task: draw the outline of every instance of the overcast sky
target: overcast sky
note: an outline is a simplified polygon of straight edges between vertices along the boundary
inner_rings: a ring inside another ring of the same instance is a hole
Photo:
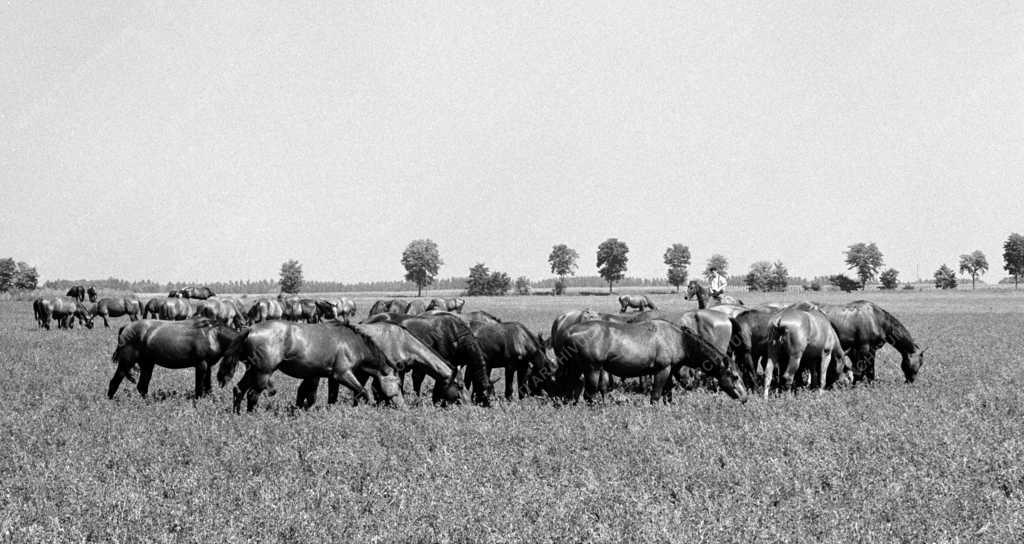
[[[44,278],[104,278],[203,281],[277,277],[282,260],[299,259],[308,279],[352,281],[401,278],[400,253],[411,239],[430,237],[439,244],[446,276],[463,275],[478,261],[514,276],[547,277],[551,245],[565,242],[580,253],[580,274],[594,274],[596,246],[611,235],[629,243],[631,276],[663,277],[663,252],[674,242],[688,244],[699,269],[714,251],[729,257],[733,273],[744,273],[753,261],[782,259],[796,275],[843,272],[843,251],[850,243],[875,241],[904,280],[923,276],[977,248],[989,255],[991,281],[1002,275],[1001,244],[1011,231],[1024,232],[1024,4],[1017,2],[774,2],[476,2],[398,3],[210,2],[133,2],[9,2],[0,7],[0,179],[3,185],[0,254],[35,264]]]

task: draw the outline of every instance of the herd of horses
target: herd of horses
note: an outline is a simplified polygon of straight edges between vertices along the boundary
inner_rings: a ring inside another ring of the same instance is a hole
[[[492,369],[505,369],[505,398],[544,395],[573,403],[583,396],[589,403],[607,392],[615,379],[640,378],[652,401],[670,400],[675,383],[692,384],[706,381],[731,397],[743,400],[754,390],[766,397],[773,388],[785,393],[800,385],[822,391],[842,382],[850,384],[874,380],[876,352],[887,343],[900,353],[904,380],[913,383],[924,362],[924,353],[898,319],[871,301],[858,301],[842,305],[813,303],[770,303],[749,307],[737,299],[711,298],[705,286],[691,281],[684,298],[697,300],[697,307],[672,320],[645,296],[620,296],[620,313],[610,314],[587,309],[566,311],[554,320],[547,338],[518,322],[503,320],[484,311],[463,312],[464,299],[378,300],[357,324],[355,303],[347,299],[306,299],[293,296],[263,297],[246,306],[240,300],[194,291],[200,297],[179,294],[142,303],[135,297],[100,298],[90,308],[80,300],[40,299],[33,303],[41,327],[40,312],[58,319],[79,320],[89,328],[94,317],[130,316],[131,322],[120,329],[112,360],[116,367],[107,392],[112,399],[124,378],[136,383],[139,393],[146,396],[154,366],[195,369],[195,394],[200,397],[212,390],[212,368],[219,362],[217,379],[222,387],[231,381],[240,363],[246,369],[234,387],[234,410],[239,411],[243,400],[252,411],[261,394],[275,392],[271,378],[277,371],[300,380],[295,403],[301,407],[313,406],[321,378],[328,379],[328,403],[336,403],[341,385],[352,391],[355,402],[371,399],[402,406],[405,376],[411,372],[413,389],[418,396],[425,376],[433,379],[432,401],[444,404],[468,401],[487,406],[493,393]]]

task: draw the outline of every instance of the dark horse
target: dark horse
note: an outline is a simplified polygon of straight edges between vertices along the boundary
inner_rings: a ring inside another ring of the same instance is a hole
[[[78,302],[84,302],[86,298],[86,288],[81,285],[75,285],[68,289],[65,296],[70,297]]]
[[[143,312],[143,307],[139,299],[133,296],[120,298],[102,298],[92,307],[89,317],[91,323],[98,315],[102,318],[106,328],[110,328],[108,317],[119,317],[127,315],[130,321],[134,321],[138,320]]]
[[[225,324],[239,330],[246,325],[244,317],[235,301],[231,300],[208,299],[200,302],[197,306],[195,313],[196,317],[202,317]]]
[[[178,292],[182,298],[199,299],[204,300],[216,296],[212,290],[205,286],[199,287],[189,286],[179,290]]]
[[[81,302],[56,297],[52,299],[40,298],[33,301],[33,310],[37,322],[42,328],[50,329],[51,319],[56,320],[58,328],[69,329],[73,328],[75,320],[88,328],[92,329],[92,322],[88,317],[89,312],[85,305]]]
[[[489,404],[488,397],[491,387],[487,375],[486,359],[470,327],[455,314],[439,313],[414,316],[404,314],[388,313],[374,315],[368,318],[364,323],[389,322],[403,326],[421,341],[435,350],[444,358],[453,364],[455,369],[465,366],[467,379],[472,385],[474,402],[485,405]],[[424,374],[413,368],[413,383],[414,389],[418,395]]]
[[[722,389],[731,397],[745,400],[746,394],[740,378],[733,370],[727,356],[692,331],[661,320],[631,324],[615,323],[604,321],[586,321],[573,325],[566,331],[564,343],[561,350],[567,366],[565,391],[570,391],[569,400],[579,399],[579,375],[583,376],[585,384],[585,399],[591,402],[600,388],[601,374],[606,372],[622,377],[654,376],[654,386],[651,392],[651,403],[657,403],[664,392],[670,394],[673,374],[684,366],[698,368],[717,379]]]
[[[444,404],[451,402],[462,402],[463,389],[450,362],[446,361],[435,351],[421,342],[407,330],[400,326],[391,323],[382,322],[369,324],[361,324],[356,327],[376,344],[385,355],[392,366],[400,371],[407,368],[418,367],[434,379],[433,402]],[[304,379],[297,392],[296,406],[306,408],[314,405],[319,379],[314,377]],[[329,377],[328,405],[337,402],[340,382]],[[360,384],[365,384],[370,376],[360,371],[353,371]],[[381,389],[379,379],[374,384],[375,396],[379,400],[386,396]],[[360,396],[356,395],[353,401],[358,402]]]
[[[437,310],[448,311],[457,313],[461,313],[466,301],[462,298],[453,298],[449,299],[439,298],[433,298],[427,306],[425,311]]]
[[[108,398],[113,398],[122,380],[127,377],[131,380],[131,370],[136,363],[140,366],[140,374],[137,383],[137,389],[142,396],[146,396],[154,365],[175,369],[195,367],[195,396],[200,397],[211,391],[211,367],[224,356],[228,348],[240,333],[226,326],[202,319],[172,323],[154,320],[139,320],[122,327],[118,335],[118,344],[112,356],[112,362],[118,366],[108,388]]]
[[[247,366],[247,370],[234,389],[234,410],[239,411],[242,398],[247,398],[247,411],[253,410],[261,392],[269,387],[272,373],[279,370],[286,374],[303,380],[327,377],[351,389],[357,398],[367,396],[359,377],[373,377],[381,392],[396,405],[403,404],[398,382],[396,364],[389,361],[386,354],[370,335],[357,326],[334,320],[326,325],[293,323],[282,321],[267,321],[241,333],[229,350],[229,354],[218,373],[218,380],[223,385],[232,374],[237,361],[242,360]],[[438,381],[452,385],[453,397],[458,398],[458,387],[447,363],[430,353],[421,343],[412,344],[410,335],[405,335],[405,348],[416,353],[405,358],[428,361],[437,372]],[[300,403],[307,402],[310,388],[315,392],[315,387],[304,383],[299,394]]]
[[[529,394],[538,394],[537,387],[527,378],[552,366],[552,362],[545,353],[543,341],[519,322],[486,323],[482,322],[472,322],[470,326],[486,359],[488,375],[495,368],[505,368],[505,398],[511,400],[513,396],[513,380],[516,379],[518,394],[520,399]],[[554,395],[555,391],[549,388],[548,393]]]
[[[637,296],[633,295],[620,295],[618,299],[620,306],[620,313],[625,313],[630,308],[636,308],[639,312],[648,309],[653,310],[657,310],[657,308],[646,294]]]
[[[864,380],[873,381],[875,377],[875,364],[877,351],[887,343],[894,347],[901,355],[901,366],[906,382],[913,382],[924,363],[924,351],[914,341],[910,333],[900,321],[888,312],[872,302],[861,300],[844,305],[838,305],[801,302],[794,306],[803,309],[818,309],[827,316],[837,333],[841,344],[853,364],[853,378],[855,383]]]
[[[697,280],[691,280],[688,285],[684,299],[689,300],[695,296],[698,301],[698,305],[699,309],[703,309],[707,308],[707,300],[712,299],[720,304],[728,304],[742,306],[744,305],[743,301],[735,297],[729,295],[723,294],[718,297],[712,297],[709,288]]]
[[[839,339],[828,318],[816,309],[803,310],[791,307],[775,313],[769,323],[769,357],[765,362],[763,396],[767,398],[774,371],[773,365],[777,364],[780,371],[779,386],[782,391],[790,390],[797,372],[803,369],[807,370],[818,377],[818,392],[822,391],[836,381],[846,370],[843,351]]]

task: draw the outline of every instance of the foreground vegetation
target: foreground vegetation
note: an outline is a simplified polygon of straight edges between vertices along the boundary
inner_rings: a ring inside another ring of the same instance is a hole
[[[192,373],[156,369],[148,401],[125,386],[113,402],[104,398],[116,330],[37,331],[27,303],[0,302],[0,367],[5,385],[0,401],[0,537],[5,541],[326,541],[717,541],[769,542],[1012,541],[1024,532],[1024,402],[1020,331],[1024,329],[1024,296],[1003,292],[887,294],[873,298],[900,317],[930,352],[917,384],[902,384],[896,354],[887,348],[880,355],[879,382],[869,387],[738,404],[716,393],[677,393],[674,405],[652,406],[639,394],[616,392],[602,405],[557,407],[543,400],[441,410],[415,402],[407,411],[345,406],[293,411],[294,381],[278,375],[278,394],[253,415],[232,415],[226,389],[198,402],[192,398]],[[471,300],[469,304],[544,331],[561,310],[586,305],[612,312],[616,301],[607,297],[518,297]],[[675,296],[659,296],[655,302],[673,312],[693,307]]]

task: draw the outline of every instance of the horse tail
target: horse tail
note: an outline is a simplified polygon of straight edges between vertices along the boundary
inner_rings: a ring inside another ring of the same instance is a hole
[[[239,360],[248,360],[247,340],[251,329],[245,329],[235,336],[224,351],[217,375],[218,382],[223,388],[229,379],[234,375],[237,364]]]
[[[138,335],[134,333],[134,329],[129,330],[127,335],[124,330],[130,326],[128,325],[123,325],[118,329],[117,340],[117,345],[111,357],[112,363],[116,365],[119,364],[122,352],[131,344],[138,340]]]

